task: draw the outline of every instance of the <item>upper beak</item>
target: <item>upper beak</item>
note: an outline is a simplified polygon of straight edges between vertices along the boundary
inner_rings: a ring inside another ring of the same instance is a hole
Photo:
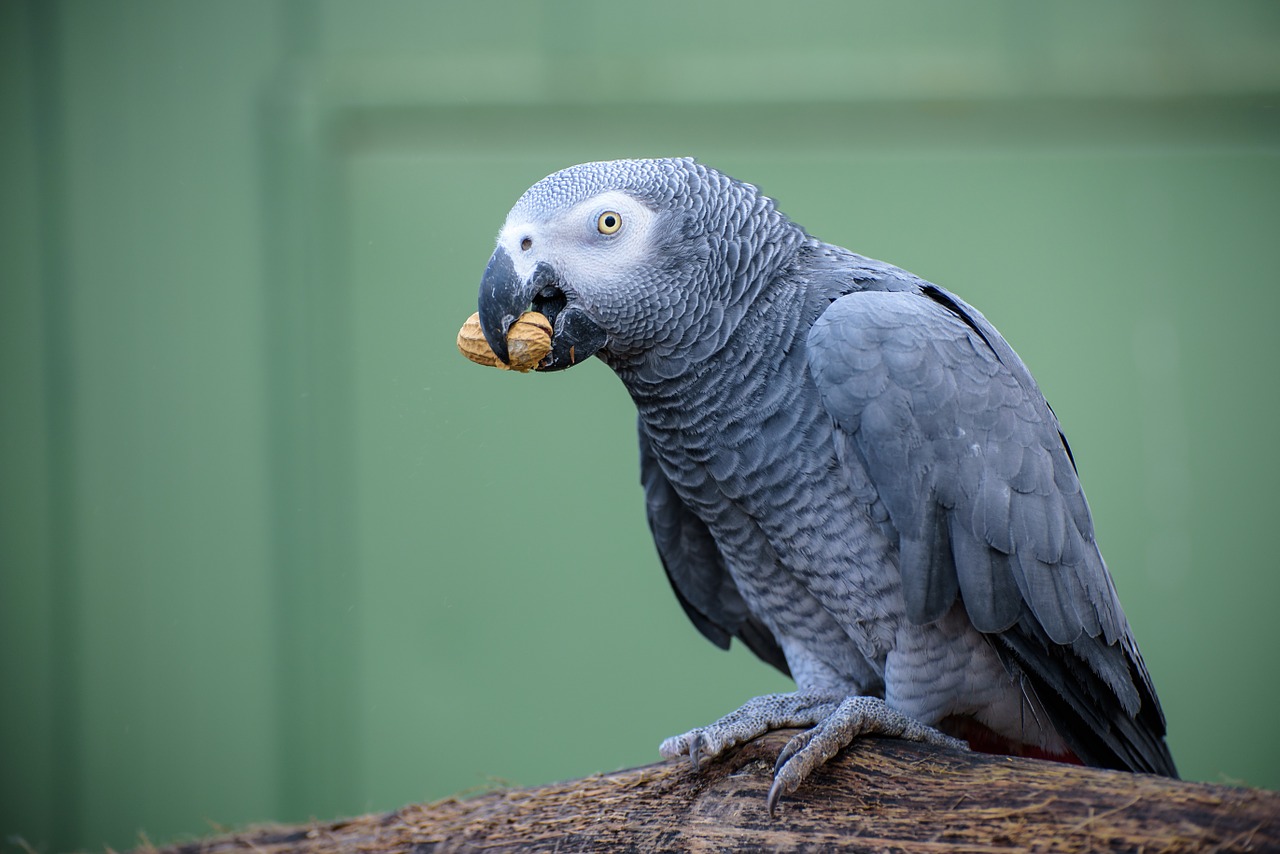
[[[544,262],[538,264],[527,280],[521,279],[516,272],[510,255],[500,246],[494,252],[486,267],[479,289],[479,312],[482,331],[491,349],[504,363],[510,363],[506,338],[511,325],[527,310],[537,311],[545,315],[553,327],[552,350],[537,367],[540,372],[567,368],[592,356],[607,342],[607,334],[588,317],[583,309],[567,299],[553,268]]]

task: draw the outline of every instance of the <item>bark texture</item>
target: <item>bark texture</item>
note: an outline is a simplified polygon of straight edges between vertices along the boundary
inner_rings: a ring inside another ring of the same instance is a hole
[[[685,761],[673,761],[544,786],[491,792],[472,798],[409,806],[390,813],[288,827],[262,827],[162,849],[173,854],[256,852],[260,854],[411,851],[415,854],[455,851],[697,850],[701,851],[818,850],[921,852],[1104,851],[1280,851],[1280,792],[1195,783],[1032,760],[951,751],[888,739],[865,738],[821,769],[770,818],[764,805],[776,754],[794,731],[769,734],[694,773]]]

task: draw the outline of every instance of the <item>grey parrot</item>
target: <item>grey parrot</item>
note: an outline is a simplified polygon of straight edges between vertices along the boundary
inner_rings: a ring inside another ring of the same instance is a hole
[[[717,722],[665,740],[659,752],[699,763],[774,728],[805,727],[780,753],[768,799],[770,811],[815,769],[862,734],[887,735],[958,747],[1176,777],[1159,701],[1095,540],[1091,516],[1060,424],[1022,360],[982,314],[952,293],[903,270],[813,238],[757,189],[688,158],[586,163],[553,174],[527,189],[509,213],[480,283],[479,314],[484,336],[499,359],[508,360],[506,331],[526,309],[541,312],[552,324],[551,350],[537,370],[558,371],[596,356],[618,375],[637,407],[640,469],[651,533],[677,599],[699,632],[723,649],[735,638],[796,681],[796,692],[756,697]]]

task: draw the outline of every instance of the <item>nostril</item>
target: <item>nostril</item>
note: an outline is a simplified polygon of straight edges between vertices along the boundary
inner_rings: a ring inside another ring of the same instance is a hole
[[[531,249],[533,243],[531,238],[528,237],[524,237],[520,244],[522,250],[527,251]]]

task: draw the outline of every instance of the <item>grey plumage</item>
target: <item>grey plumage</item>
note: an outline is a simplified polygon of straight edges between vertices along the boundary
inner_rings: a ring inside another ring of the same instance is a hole
[[[841,737],[854,735],[829,721],[851,696],[883,697],[885,708],[968,737],[976,725],[1010,744],[1107,767],[1175,775],[1158,701],[1094,539],[1090,512],[1056,417],[1018,356],[982,315],[953,294],[902,270],[811,238],[754,188],[687,159],[584,164],[550,176],[526,191],[506,221],[481,290],[481,319],[496,353],[511,319],[530,304],[553,320],[553,351],[540,370],[563,369],[595,353],[617,373],[637,405],[642,482],[654,541],[679,602],[700,632],[722,648],[737,636],[761,658],[795,677],[803,703],[761,698],[720,722],[665,742],[664,754],[713,752],[803,712]],[[786,779],[789,792],[816,762],[798,745],[805,766]],[[605,211],[621,219],[616,235],[595,227]]]

